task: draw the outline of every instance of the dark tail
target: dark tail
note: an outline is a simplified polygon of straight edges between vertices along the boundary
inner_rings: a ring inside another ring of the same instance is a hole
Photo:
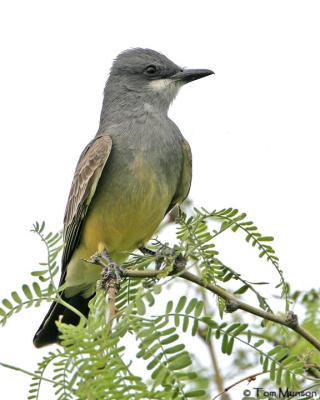
[[[76,325],[79,323],[80,318],[75,313],[59,303],[53,302],[50,308],[38,330],[35,335],[33,341],[35,347],[40,348],[47,345],[59,342],[59,332],[55,322],[56,322],[62,314],[62,322],[69,324]],[[83,315],[87,316],[89,312],[88,302],[90,301],[93,296],[86,299],[79,294],[73,297],[66,299],[62,293],[62,298],[71,305],[80,311]]]

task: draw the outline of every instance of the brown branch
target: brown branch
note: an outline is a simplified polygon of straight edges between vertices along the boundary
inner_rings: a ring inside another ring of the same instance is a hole
[[[255,380],[257,376],[264,374],[269,371],[260,371],[260,372],[247,376],[235,382],[216,395],[212,400],[215,400],[222,396],[231,389],[241,383],[247,381],[249,383]]]
[[[228,394],[224,392],[224,382],[222,376],[221,376],[215,351],[212,341],[212,339],[207,340],[205,332],[201,329],[199,329],[198,332],[200,338],[205,342],[208,347],[209,353],[211,360],[213,371],[214,380],[216,384],[218,391],[221,392],[222,396],[222,400],[230,400],[230,398]]]
[[[248,304],[241,301],[232,294],[220,287],[216,285],[208,283],[204,283],[199,277],[185,270],[183,270],[178,272],[176,276],[196,284],[206,289],[224,299],[227,303],[229,312],[233,312],[239,309],[259,317],[263,319],[268,320],[287,327],[298,334],[320,351],[320,341],[309,332],[299,325],[296,315],[291,312],[289,312],[285,318],[281,317]],[[128,269],[126,272],[127,276],[133,278],[156,278],[162,271],[150,270],[132,270]]]
[[[116,305],[116,298],[120,288],[119,279],[116,274],[117,273],[110,274],[107,266],[105,266],[101,275],[101,279],[99,284],[100,288],[104,289],[107,294],[108,304],[108,323],[107,325],[108,333],[110,333],[112,327],[112,323],[114,318],[118,312]]]
[[[311,368],[315,369],[319,369],[320,371],[320,364],[312,363],[306,363],[305,365],[304,363],[304,368],[307,369],[311,369]]]
[[[208,348],[212,366],[213,370],[213,378],[216,384],[217,390],[222,393],[224,386],[224,381],[223,377],[220,372],[220,368],[219,367],[215,349],[213,343],[213,338],[208,338],[204,329],[199,328],[198,333],[199,337],[204,341]],[[200,286],[199,290],[203,301],[204,307],[204,312],[208,315],[208,305],[209,303],[206,289]],[[230,400],[230,396],[226,393],[222,395],[222,400]],[[198,266],[197,269],[198,275],[200,275],[200,270]]]
[[[109,310],[108,321],[109,329],[111,329],[112,324],[112,320],[113,320],[118,311],[118,310],[116,306],[116,297],[118,293],[119,289],[119,285],[117,282],[116,278],[112,278],[107,282],[106,287],[106,288],[108,299],[108,306]]]
[[[103,250],[95,253],[88,259],[83,260],[87,262],[102,267],[101,279],[99,283],[100,288],[104,290],[107,294],[108,302],[108,308],[109,312],[108,317],[108,323],[107,325],[108,333],[110,333],[112,326],[112,322],[118,311],[116,304],[116,297],[119,291],[120,287],[120,282],[119,267],[114,262],[110,256],[108,251],[105,247]]]
[[[271,372],[269,371],[260,371],[260,372],[247,376],[235,382],[224,389],[217,394],[212,400],[215,400],[221,396],[222,396],[231,389],[241,383],[245,381],[249,381],[247,382],[249,383],[255,380],[257,376],[258,376]],[[308,370],[308,369],[312,368],[319,369],[320,367],[320,365],[319,364],[307,363],[305,364],[304,365],[304,369]]]

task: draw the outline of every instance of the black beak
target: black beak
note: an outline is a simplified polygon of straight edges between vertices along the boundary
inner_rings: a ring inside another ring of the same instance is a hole
[[[172,76],[171,77],[172,80],[176,81],[180,81],[184,83],[186,83],[208,76],[213,74],[215,73],[211,70],[205,69],[185,69],[181,71],[180,71]]]

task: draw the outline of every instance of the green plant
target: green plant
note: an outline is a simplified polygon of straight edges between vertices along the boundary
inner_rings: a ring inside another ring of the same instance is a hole
[[[273,238],[261,234],[253,223],[235,209],[230,208],[212,212],[196,209],[189,215],[181,211],[176,219],[177,231],[174,251],[162,252],[168,245],[157,242],[151,245],[152,249],[165,255],[163,269],[158,271],[153,268],[155,256],[132,254],[124,265],[128,272],[115,299],[117,314],[110,320],[105,291],[100,289],[90,303],[90,313],[88,319],[71,307],[60,297],[56,281],[58,270],[57,257],[62,248],[60,234],[45,233],[45,225],[37,223],[32,228],[47,248],[47,259],[31,275],[37,279],[29,285],[23,284],[21,290],[12,292],[10,298],[3,300],[0,309],[0,324],[5,325],[9,318],[27,308],[39,306],[44,301],[58,301],[72,309],[81,316],[80,325],[74,326],[57,321],[62,346],[53,348],[39,363],[36,371],[28,372],[4,363],[0,365],[22,371],[32,376],[28,399],[40,399],[42,381],[49,381],[55,389],[55,398],[60,400],[83,399],[212,399],[214,395],[227,397],[228,388],[224,384],[224,379],[236,376],[238,372],[260,365],[258,372],[241,379],[250,381],[261,375],[265,385],[295,389],[311,385],[320,385],[319,358],[320,343],[316,336],[319,331],[319,315],[320,294],[315,290],[306,293],[296,292],[291,294],[272,244]],[[274,268],[279,277],[279,282],[275,288],[278,292],[281,311],[274,312],[265,295],[261,294],[260,288],[265,282],[251,282],[238,272],[221,261],[216,245],[216,238],[228,231],[245,233],[245,240],[258,250],[258,255]],[[212,368],[206,368],[187,344],[189,336],[201,341],[208,347]],[[231,357],[234,365],[233,374],[223,372],[219,367],[217,358],[218,342],[222,353]],[[180,296],[170,297],[168,289],[179,281],[185,282]],[[303,319],[298,321],[297,316],[290,310],[292,302],[299,303],[302,310]],[[181,254],[187,262],[183,267],[176,268],[176,254]],[[241,300],[250,294],[250,303]],[[248,318],[248,313],[256,317]],[[134,356],[130,350],[135,349]]]

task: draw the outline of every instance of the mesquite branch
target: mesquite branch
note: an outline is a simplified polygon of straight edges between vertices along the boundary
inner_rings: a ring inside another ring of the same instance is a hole
[[[226,301],[228,311],[233,312],[237,310],[241,310],[257,316],[263,319],[268,320],[287,327],[301,336],[311,344],[318,350],[320,351],[320,341],[309,332],[299,325],[297,317],[293,312],[289,312],[285,318],[282,317],[263,310],[241,301],[229,292],[216,285],[209,283],[205,283],[197,276],[184,269],[176,273],[176,276],[198,285],[222,298]],[[128,269],[126,272],[126,277],[137,278],[156,278],[162,271],[150,270],[132,270]]]

